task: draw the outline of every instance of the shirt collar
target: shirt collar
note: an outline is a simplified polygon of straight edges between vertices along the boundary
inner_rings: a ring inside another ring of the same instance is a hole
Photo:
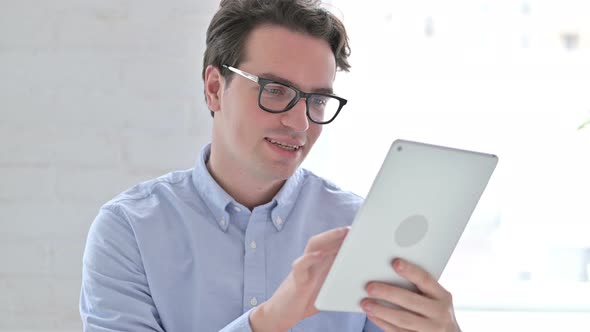
[[[224,232],[228,230],[230,217],[228,211],[228,205],[232,204],[239,205],[213,178],[206,167],[211,151],[211,144],[207,144],[202,150],[198,161],[193,171],[193,183],[201,198],[214,216],[218,225]],[[271,201],[262,206],[270,208],[270,217],[273,224],[277,231],[281,231],[289,219],[289,216],[294,207],[304,182],[306,171],[302,169],[297,169],[293,175],[289,177],[283,186]]]
[[[229,226],[229,214],[226,209],[226,208],[233,200],[231,196],[225,192],[213,178],[209,172],[206,165],[210,156],[211,144],[208,144],[202,149],[200,157],[193,171],[193,183],[199,195],[214,216],[215,219],[220,228],[225,232]]]
[[[281,231],[286,223],[289,219],[289,216],[294,207],[303,185],[305,176],[305,171],[302,169],[297,169],[293,175],[289,177],[283,186],[275,196],[273,200],[277,203],[271,212],[271,217],[273,225],[276,227],[277,231]]]

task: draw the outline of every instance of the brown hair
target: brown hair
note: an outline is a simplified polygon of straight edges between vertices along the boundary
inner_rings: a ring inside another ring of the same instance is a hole
[[[210,65],[218,67],[229,83],[228,71],[221,65],[226,64],[237,67],[243,59],[244,43],[249,33],[256,27],[263,24],[273,24],[285,27],[294,31],[300,32],[326,40],[329,44],[335,57],[337,68],[344,71],[349,71],[350,65],[348,61],[350,50],[347,34],[343,23],[333,14],[321,6],[321,1],[317,0],[222,0],[219,7],[208,28],[206,38],[206,49],[204,55],[202,76],[204,81],[206,68]]]

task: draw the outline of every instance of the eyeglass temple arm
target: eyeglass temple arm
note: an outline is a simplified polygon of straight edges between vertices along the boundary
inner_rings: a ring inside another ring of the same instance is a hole
[[[259,79],[258,77],[252,74],[242,71],[238,69],[224,64],[224,65],[221,66],[223,67],[246,78],[255,82],[258,83]]]

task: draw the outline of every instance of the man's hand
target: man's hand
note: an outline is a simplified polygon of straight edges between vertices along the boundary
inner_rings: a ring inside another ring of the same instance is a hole
[[[348,231],[348,227],[340,227],[314,236],[308,241],[303,255],[293,263],[291,272],[275,292],[271,298],[252,311],[250,318],[250,323],[254,332],[264,332],[268,331],[275,332],[288,330],[302,320],[319,312],[314,305],[315,300],[340,247]]]
[[[445,289],[426,271],[415,265],[397,258],[392,265],[396,273],[416,285],[421,294],[387,284],[376,282],[369,283],[366,288],[369,296],[374,299],[383,300],[397,305],[408,310],[406,311],[387,307],[369,299],[364,299],[361,304],[369,319],[386,332],[404,332],[408,331],[423,332],[461,332],[455,318],[451,294]]]

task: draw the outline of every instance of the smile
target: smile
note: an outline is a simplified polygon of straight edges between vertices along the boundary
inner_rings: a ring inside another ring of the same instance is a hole
[[[278,141],[273,140],[268,138],[265,138],[266,141],[270,142],[270,143],[286,150],[292,151],[296,151],[303,147],[305,145],[293,145]]]

